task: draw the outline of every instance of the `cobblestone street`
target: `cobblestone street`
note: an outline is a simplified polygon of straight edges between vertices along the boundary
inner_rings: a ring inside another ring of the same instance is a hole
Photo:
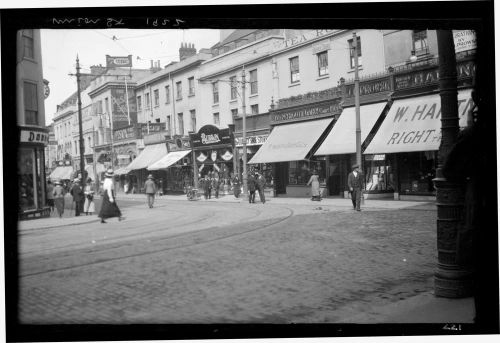
[[[111,220],[106,225],[96,222],[44,228],[20,226],[20,321],[25,324],[108,323],[345,323],[363,312],[433,290],[433,271],[436,264],[436,210],[409,206],[405,208],[378,208],[375,200],[360,213],[351,210],[347,199],[343,207],[334,203],[308,204],[270,202],[263,204],[173,201],[159,200],[156,207],[150,210],[141,203],[123,203],[123,211],[127,219],[122,222]]]

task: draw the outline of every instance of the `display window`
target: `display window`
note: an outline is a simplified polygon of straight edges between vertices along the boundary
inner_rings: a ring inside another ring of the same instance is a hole
[[[418,152],[401,154],[398,164],[400,170],[399,174],[400,180],[400,189],[402,194],[412,194],[416,195],[421,194],[435,194],[435,188],[432,180],[435,178],[435,174],[437,163],[437,151],[427,151],[425,152]]]
[[[315,169],[318,173],[320,183],[325,183],[326,177],[326,160],[311,160],[309,161],[293,161],[289,162],[289,174],[288,181],[289,185],[306,185],[309,180],[313,172]]]
[[[366,155],[365,157],[364,170],[366,191],[373,193],[384,192],[394,192],[395,188],[395,179],[393,163],[391,156],[384,154],[378,154],[376,155]]]
[[[273,173],[272,164],[270,163],[264,163],[260,164],[250,165],[249,169],[250,173],[254,173],[257,172],[263,175],[266,181],[265,187],[268,188],[273,188],[274,186],[274,177]]]
[[[19,207],[20,211],[24,211],[36,209],[42,207],[44,199],[42,192],[43,188],[41,176],[41,168],[43,165],[42,160],[43,154],[41,150],[30,148],[20,148],[18,152],[18,179],[19,201]]]

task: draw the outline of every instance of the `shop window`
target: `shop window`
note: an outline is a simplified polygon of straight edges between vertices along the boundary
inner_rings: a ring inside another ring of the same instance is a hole
[[[312,160],[310,161],[293,161],[289,162],[289,181],[288,179],[290,185],[306,185],[315,169],[318,173],[320,183],[325,183],[326,173],[326,160]]]
[[[250,71],[250,94],[256,94],[258,93],[257,74],[257,69]]]
[[[349,39],[351,40],[348,40],[350,55],[350,68],[353,69],[355,68],[355,63],[354,48],[353,39]],[[357,48],[358,62],[358,66],[362,66],[362,58],[361,41],[359,35],[357,38]]]
[[[218,104],[219,102],[219,95],[218,82],[214,82],[215,83],[212,83],[213,98],[213,102],[214,104]]]
[[[38,125],[38,103],[37,84],[29,82],[24,82],[24,102],[25,120],[25,124],[30,125]]]
[[[394,184],[395,180],[394,170],[392,160],[385,154],[376,154],[374,155],[366,155],[365,158],[364,168],[365,186],[366,191],[373,193],[384,192],[393,192],[395,188]]]
[[[318,64],[318,76],[324,76],[328,74],[328,52],[326,51],[322,52],[317,54]]]
[[[35,191],[35,183],[37,175],[35,169],[35,150],[21,148],[18,152],[18,179],[19,201],[19,207],[20,211],[24,211],[36,208]]]
[[[299,62],[299,57],[294,57],[289,60],[290,61],[290,65],[291,83],[301,82],[300,81]]]
[[[435,194],[435,191],[432,179],[435,177],[435,172],[437,164],[437,151],[428,151],[424,152],[418,152],[401,154],[398,164],[400,171],[399,175],[400,181],[400,194],[413,194],[417,195],[421,194],[426,195],[431,195]]]
[[[33,30],[31,29],[27,29],[22,31],[23,45],[23,57],[28,58],[34,59],[34,45]]]
[[[230,90],[231,100],[233,100],[237,98],[237,87],[236,76],[232,76],[231,78],[230,76]]]

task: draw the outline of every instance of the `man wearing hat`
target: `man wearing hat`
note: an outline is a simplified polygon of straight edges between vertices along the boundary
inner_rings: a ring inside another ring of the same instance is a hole
[[[73,185],[70,191],[70,193],[73,197],[73,201],[75,202],[75,216],[79,216],[80,214],[83,210],[83,204],[85,199],[82,188],[81,188],[79,179],[74,179]]]
[[[348,176],[348,184],[349,190],[351,194],[351,198],[353,206],[355,211],[361,211],[360,206],[361,200],[361,196],[363,185],[363,177],[358,164],[354,164],[352,168],[352,172]]]
[[[152,208],[154,203],[154,199],[156,191],[156,186],[153,180],[153,176],[151,174],[147,177],[147,181],[145,183],[145,192],[147,196],[147,199],[149,208]]]

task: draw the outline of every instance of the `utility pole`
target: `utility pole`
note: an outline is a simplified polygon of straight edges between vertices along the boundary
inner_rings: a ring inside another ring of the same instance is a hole
[[[85,173],[84,175],[85,168],[84,161],[84,142],[82,124],[81,94],[80,93],[80,72],[79,59],[77,54],[76,63],[76,69],[77,85],[78,107],[79,130],[80,164],[80,170],[82,181],[82,185],[84,182]]]
[[[354,62],[355,66],[354,71],[354,90],[355,100],[356,134],[356,162],[362,170],[361,151],[361,135],[360,114],[360,110],[359,87],[359,69],[357,40],[357,36],[355,32],[353,33],[354,57]]]
[[[243,65],[242,74],[242,131],[243,159],[243,171],[242,175],[243,185],[243,199],[246,199],[247,195],[247,159],[246,136],[246,99],[245,101],[246,95],[246,82],[245,69]]]
[[[128,125],[132,124],[131,123],[130,117],[129,102],[128,89],[127,80],[127,76],[125,76],[124,79],[125,83],[126,99],[127,99],[126,103],[127,107]]]
[[[96,133],[94,125],[93,126],[92,137],[93,145],[93,149],[92,147],[93,153],[93,164],[94,180],[95,194],[98,194],[99,188],[99,181],[97,176],[96,165],[97,161],[96,160],[96,153],[95,149],[96,143]]]

